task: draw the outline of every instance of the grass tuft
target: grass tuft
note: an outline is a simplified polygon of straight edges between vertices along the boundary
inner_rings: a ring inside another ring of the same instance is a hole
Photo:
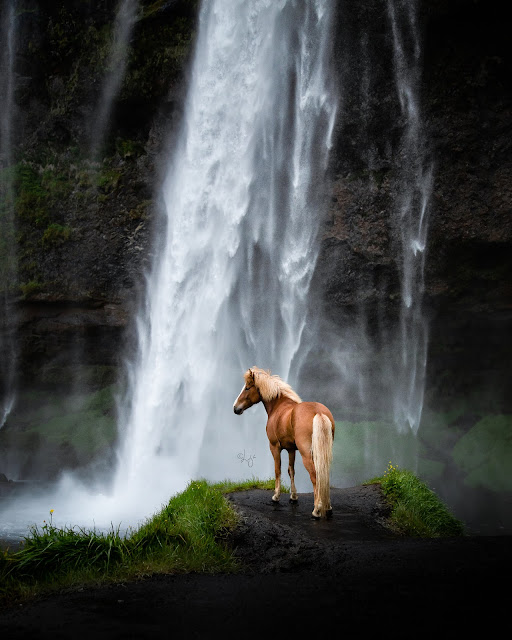
[[[130,579],[157,573],[238,571],[239,566],[229,545],[229,536],[238,523],[237,515],[225,498],[221,487],[200,480],[191,482],[183,492],[175,496],[155,515],[138,528],[123,535],[113,529],[108,532],[89,531],[75,527],[60,528],[53,525],[53,509],[48,522],[41,527],[33,527],[20,550],[14,553],[3,553],[0,557],[0,599],[8,600],[65,587]]]
[[[264,480],[254,477],[252,479],[241,481],[237,481],[225,480],[214,485],[212,485],[223,493],[226,493],[238,491],[246,491],[255,489],[274,490],[275,488],[275,479],[271,478],[267,480]],[[281,484],[281,493],[289,493],[290,490],[288,486]]]
[[[463,524],[452,515],[438,496],[410,471],[400,469],[390,462],[386,471],[383,476],[372,480],[367,483],[379,483],[385,496],[389,502],[392,510],[390,518],[392,526],[398,531],[404,535],[419,537],[463,536],[464,530]]]

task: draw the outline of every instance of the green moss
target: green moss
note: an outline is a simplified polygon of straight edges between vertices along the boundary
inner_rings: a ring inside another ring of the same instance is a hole
[[[72,413],[62,416],[55,417],[32,430],[50,442],[59,445],[66,442],[73,446],[80,458],[88,459],[99,453],[114,442],[117,432],[114,418],[94,410],[86,410]]]
[[[134,159],[138,157],[144,153],[144,146],[140,142],[128,139],[117,138],[115,148],[120,157],[124,159]]]
[[[13,287],[16,280],[17,272],[16,237],[16,230],[14,216],[14,195],[11,178],[12,172],[3,169],[0,173],[0,290],[4,291]]]
[[[465,483],[471,487],[483,487],[495,491],[512,491],[512,415],[489,415],[482,419],[463,436],[456,444],[453,451],[453,459],[465,476]]]
[[[23,296],[26,298],[28,298],[41,290],[43,286],[39,281],[35,280],[31,280],[27,282],[19,284],[19,287]]]
[[[19,408],[16,413],[17,424],[11,433],[11,437],[15,437],[18,447],[27,450],[34,450],[34,442],[39,447],[44,443],[49,443],[55,447],[70,446],[76,451],[79,461],[87,461],[111,447],[116,440],[117,432],[115,417],[115,386],[111,385],[88,394],[68,397],[52,396],[47,393],[39,393],[25,394],[20,397]]]
[[[47,31],[50,46],[46,50],[54,68],[58,68],[60,73],[69,79],[61,96],[68,106],[74,95],[78,85],[78,79],[82,70],[90,66],[99,71],[104,70],[108,57],[113,25],[106,24],[83,23],[77,13],[62,6],[57,15],[50,20]]]
[[[195,11],[187,15],[176,16],[171,24],[156,24],[159,19],[157,2],[151,7],[146,9],[143,18],[138,26],[136,36],[129,54],[128,68],[121,92],[120,100],[129,100],[134,96],[138,101],[142,98],[150,100],[162,97],[167,93],[170,85],[179,75],[182,71],[190,53],[194,35],[195,19]]]
[[[25,164],[19,164],[16,168],[16,172],[14,185],[16,194],[14,205],[15,211],[17,215],[21,220],[39,227],[47,225],[49,221],[48,202],[48,195],[42,186],[41,181],[41,177],[32,165]]]
[[[105,193],[109,193],[115,190],[118,186],[120,182],[122,175],[121,170],[114,168],[104,168],[95,178],[96,187]]]
[[[41,180],[41,186],[52,200],[62,200],[68,197],[72,191],[74,185],[70,175],[69,170],[63,171],[54,165],[52,164],[44,167],[41,173],[40,182]]]
[[[415,458],[417,451],[417,442],[412,432],[398,433],[395,425],[390,422],[382,421],[363,421],[355,422],[336,420],[336,429],[333,450],[333,479],[340,478],[351,483],[361,482],[366,478],[375,473],[375,469],[384,467],[391,458],[397,460],[402,464],[410,464]]]
[[[135,207],[129,211],[128,216],[131,220],[145,220],[148,216],[148,210],[152,204],[152,200],[145,200],[138,203],[136,207]]]
[[[87,396],[83,406],[85,410],[92,411],[96,411],[102,414],[112,411],[115,403],[115,393],[116,389],[115,385],[109,385]]]
[[[27,438],[39,442],[49,442],[57,447],[67,443],[75,449],[80,459],[89,459],[114,443],[117,436],[115,417],[115,401],[116,385],[109,385],[90,393],[69,395],[53,394],[36,391],[21,393],[15,415],[11,416],[10,429],[11,437],[15,437],[20,447],[24,447],[24,443]],[[0,433],[1,439],[4,429]]]
[[[61,245],[70,239],[71,234],[71,230],[68,226],[64,226],[56,223],[51,223],[45,230],[42,237],[41,242],[42,246],[45,247],[53,246],[54,247]]]

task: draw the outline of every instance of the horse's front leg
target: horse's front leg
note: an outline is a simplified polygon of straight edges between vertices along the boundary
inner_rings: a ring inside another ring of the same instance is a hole
[[[298,499],[294,479],[295,472],[294,469],[296,450],[291,450],[293,451],[288,451],[289,456],[289,460],[288,471],[290,479],[291,484],[290,495],[290,502],[297,502]]]
[[[281,449],[279,446],[275,446],[271,444],[270,447],[272,454],[274,458],[275,468],[275,491],[272,500],[275,502],[279,502],[280,498],[281,486],[280,477],[281,479]]]

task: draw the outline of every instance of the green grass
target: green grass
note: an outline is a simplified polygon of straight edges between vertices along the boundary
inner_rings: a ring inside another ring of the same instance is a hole
[[[383,476],[369,481],[367,484],[374,483],[379,483],[385,496],[389,502],[391,507],[390,523],[396,530],[404,535],[420,537],[438,537],[463,535],[463,524],[451,514],[445,505],[433,491],[410,471],[400,469],[390,463]]]
[[[241,482],[226,481],[214,484],[202,480],[190,482],[186,489],[172,498],[162,509],[139,527],[123,535],[115,529],[105,532],[90,531],[75,527],[58,528],[53,525],[53,511],[42,526],[33,528],[19,551],[0,553],[0,602],[10,602],[62,589],[132,580],[158,573],[211,572],[234,572],[241,569],[230,545],[230,537],[238,523],[237,514],[225,497],[224,493],[256,489],[274,490],[274,479],[265,480],[253,479]],[[381,485],[383,493],[392,505],[392,521],[396,529],[406,535],[429,537],[461,535],[463,531],[461,523],[452,516],[433,492],[409,471],[401,470],[390,464],[384,476],[370,481]]]
[[[229,544],[229,539],[238,522],[237,514],[223,495],[229,491],[273,487],[273,480],[265,481],[254,480],[241,483],[225,482],[212,485],[203,480],[190,482],[186,489],[172,498],[161,510],[138,528],[122,536],[117,529],[106,532],[90,531],[75,527],[58,528],[53,525],[53,511],[41,527],[34,527],[25,539],[21,549],[15,553],[0,553],[0,601],[14,600],[64,588],[134,579],[157,573],[204,572],[234,572],[240,568]]]
[[[232,481],[228,480],[212,485],[223,493],[239,491],[246,491],[255,489],[274,490],[275,486],[275,479],[271,478],[267,480],[264,480],[254,477],[252,479],[241,481]],[[281,483],[281,493],[289,493],[290,489],[287,485]]]

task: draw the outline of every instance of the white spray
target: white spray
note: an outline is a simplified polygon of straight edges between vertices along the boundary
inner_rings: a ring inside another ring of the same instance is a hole
[[[240,386],[243,372],[253,364],[269,368],[293,383],[292,363],[298,351],[305,322],[308,292],[317,253],[317,235],[320,219],[318,185],[325,172],[336,108],[327,79],[331,10],[325,2],[214,0],[203,4],[184,121],[171,159],[164,192],[167,219],[165,243],[148,280],[146,305],[138,319],[139,357],[130,368],[130,400],[115,492],[131,496],[143,482],[145,494],[158,503],[183,486],[190,478],[201,476],[216,479],[270,475],[272,466],[265,435],[263,414],[256,411],[238,419],[232,412],[232,404]]]

